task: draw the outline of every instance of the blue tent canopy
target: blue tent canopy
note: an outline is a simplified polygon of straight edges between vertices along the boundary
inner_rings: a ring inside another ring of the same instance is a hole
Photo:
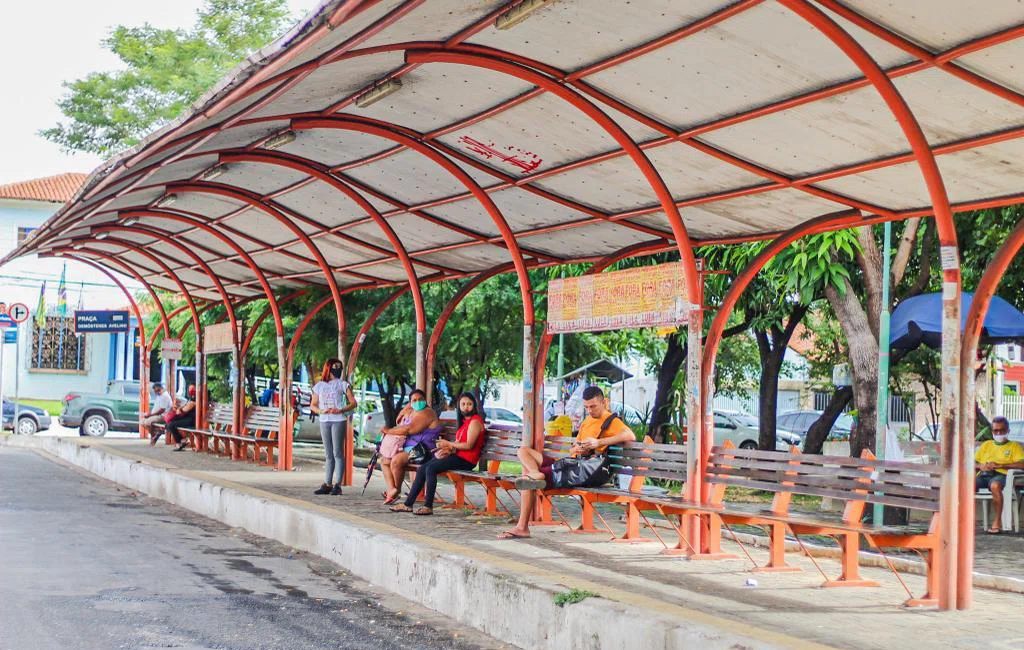
[[[936,349],[941,348],[942,297],[939,292],[912,297],[900,303],[893,312],[891,318],[890,343],[892,348],[914,349],[922,343]],[[994,296],[991,302],[984,322],[981,343],[997,343],[1013,341],[1024,341],[1024,315],[1004,299]],[[961,327],[965,326],[967,314],[973,298],[973,293],[963,292],[961,302]]]

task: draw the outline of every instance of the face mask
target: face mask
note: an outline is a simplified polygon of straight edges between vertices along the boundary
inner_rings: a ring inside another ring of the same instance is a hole
[[[994,434],[993,439],[996,444],[1005,444],[1008,440],[1008,434],[1004,434],[1000,435]]]
[[[342,371],[341,367],[331,367],[330,370],[330,374],[335,378],[340,378]]]
[[[417,411],[421,411],[425,409],[427,405],[426,401],[419,401],[411,402],[411,406],[413,410]]]

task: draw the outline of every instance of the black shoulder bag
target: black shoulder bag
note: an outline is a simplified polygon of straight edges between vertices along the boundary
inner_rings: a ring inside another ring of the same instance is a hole
[[[611,476],[609,465],[611,460],[604,454],[595,454],[585,457],[569,457],[557,460],[552,466],[552,482],[554,488],[598,487],[607,483]],[[603,436],[614,420],[618,418],[617,414],[612,413],[601,425],[599,437]]]

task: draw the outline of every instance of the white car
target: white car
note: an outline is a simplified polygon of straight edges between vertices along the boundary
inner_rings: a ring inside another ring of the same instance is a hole
[[[487,426],[495,429],[516,430],[522,429],[523,423],[522,417],[518,414],[508,409],[500,407],[490,407],[484,406],[484,416]],[[448,410],[440,414],[440,420],[456,420],[456,414],[454,410]]]
[[[745,449],[754,449],[758,448],[759,430],[759,423],[758,418],[750,414],[737,411],[716,410],[714,412],[714,444],[718,446],[729,440],[737,447]],[[788,451],[791,446],[801,447],[803,440],[799,434],[777,427],[776,434],[776,451]]]

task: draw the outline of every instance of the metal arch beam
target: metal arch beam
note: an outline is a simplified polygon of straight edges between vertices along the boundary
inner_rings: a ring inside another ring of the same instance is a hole
[[[246,203],[272,217],[283,225],[302,241],[323,273],[335,303],[338,325],[339,352],[343,344],[341,339],[345,326],[344,312],[337,283],[331,268],[319,249],[302,229],[275,207],[262,200],[259,195],[230,185],[197,181],[166,184],[167,192],[199,193],[223,196]],[[234,245],[235,252],[241,254],[248,264],[253,259],[240,247]],[[261,270],[257,275],[263,278],[264,290],[272,302],[270,285],[265,283],[265,278]],[[280,315],[275,306],[273,310],[276,325],[280,325]],[[217,232],[211,227],[205,224],[209,232]],[[283,336],[282,327],[278,326],[279,336]],[[257,267],[253,261],[251,268],[256,272]],[[224,242],[229,240],[220,236]],[[285,410],[282,406],[282,418]],[[283,341],[278,347],[283,348]],[[267,162],[262,160],[252,162]]]
[[[231,324],[233,342],[236,350],[238,346],[238,329],[236,316],[229,296],[221,281],[214,271],[193,251],[189,247],[174,239],[161,230],[137,226],[132,226],[132,231],[152,237],[179,250],[196,263],[212,282],[221,297]],[[197,424],[201,425],[205,422],[206,414],[205,367],[205,354],[200,354],[196,360],[197,394]],[[177,215],[168,215],[153,211],[141,211],[133,216],[141,217],[152,216],[169,216],[173,217]],[[235,431],[239,431],[241,424],[240,418],[241,414],[236,407],[234,414],[233,426]],[[197,349],[201,349],[201,332],[197,330]],[[235,358],[236,368],[239,359]]]
[[[71,249],[100,258],[123,269],[145,287],[157,309],[160,317],[160,326],[155,329],[154,333],[160,329],[169,330],[170,325],[168,316],[162,303],[152,286],[132,265],[105,251],[81,246],[90,242],[88,240],[72,239],[73,245],[78,243],[79,247]],[[140,363],[142,376],[141,385],[145,390],[140,392],[140,410],[139,431],[140,437],[146,437],[150,431],[144,429],[142,425],[142,414],[149,412],[149,397],[148,390],[150,370],[149,346],[145,346],[146,338],[143,330],[140,337]]]
[[[621,126],[585,97],[535,69],[483,54],[446,51],[415,50],[406,52],[406,60],[411,63],[447,63],[473,66],[509,75],[531,83],[549,92],[580,111],[609,135],[623,148],[650,185],[663,209],[672,231],[684,270],[684,281],[690,308],[688,315],[688,344],[691,354],[688,358],[689,395],[688,410],[696,421],[703,421],[702,403],[700,396],[700,361],[699,353],[702,334],[702,319],[699,278],[691,240],[678,208],[665,181],[643,151]],[[689,438],[688,471],[690,476],[697,476],[700,471],[699,460],[702,456],[699,439],[693,435]],[[524,410],[528,413],[535,412],[536,385],[533,381],[535,369],[524,370],[524,378],[529,377],[531,394],[524,402]],[[699,527],[690,526],[689,539],[692,548],[700,547],[701,537]],[[689,497],[698,496],[702,480],[688,482],[686,488]],[[524,350],[524,357],[532,366],[534,350]],[[533,340],[532,331],[526,348],[532,348]],[[525,434],[526,439],[534,439],[533,431]],[[532,429],[533,418],[524,419]]]
[[[107,244],[115,244],[142,256],[150,260],[168,275],[183,294],[186,304],[170,314],[164,322],[163,330],[166,337],[171,334],[169,319],[186,309],[190,311],[193,324],[197,331],[199,327],[197,308],[193,299],[185,284],[175,272],[162,260],[156,255],[134,242],[116,237],[107,237],[103,242]],[[130,233],[135,231],[130,227],[118,225],[108,225],[103,227],[104,231],[109,232],[121,231]],[[155,341],[155,337],[160,332],[159,328],[151,334],[150,348]]]
[[[938,555],[939,594],[928,594],[938,599],[940,609],[949,609],[957,606],[958,595],[967,603],[972,585],[972,577],[959,575],[958,530],[960,523],[958,507],[959,454],[957,420],[960,394],[960,274],[957,260],[957,241],[951,206],[935,157],[915,116],[891,80],[878,64],[854,38],[825,13],[805,0],[778,0],[781,4],[805,20],[835,44],[862,72],[875,88],[892,113],[906,137],[920,169],[932,202],[943,259],[950,258],[952,263],[943,262],[942,405],[941,423],[943,434],[941,462],[942,478],[940,505],[940,547]]]
[[[389,306],[398,298],[410,289],[406,286],[401,286],[387,298],[378,305],[368,317],[357,333],[352,345],[346,365],[349,378],[351,379],[358,360],[362,344],[370,328],[385,310]]]
[[[249,328],[242,345],[242,356],[245,357],[255,335],[259,328],[271,313],[269,304]],[[299,290],[286,295],[278,300],[279,306],[291,301],[307,293],[307,290]]]
[[[52,251],[49,255],[60,256],[81,262],[98,270],[105,275],[120,288],[129,302],[134,313],[139,329],[140,353],[140,359],[143,370],[140,393],[143,397],[140,404],[140,411],[144,408],[148,408],[148,347],[146,347],[146,334],[145,325],[138,305],[133,296],[119,279],[104,266],[88,258],[76,255],[74,249],[61,249]],[[142,438],[141,416],[140,412],[139,431]]]
[[[195,226],[214,237],[236,252],[243,260],[259,281],[273,314],[276,331],[282,394],[290,394],[288,378],[284,377],[285,367],[283,323],[275,294],[262,270],[238,244],[214,228],[198,220],[168,211],[156,210],[131,210],[121,214],[121,218],[136,217],[142,219],[162,218]],[[240,377],[233,386],[233,431],[238,432],[242,430],[242,417],[243,401],[241,393],[241,375],[244,365],[241,349],[241,343],[238,339],[238,327],[233,308],[230,312],[231,321],[234,365]],[[292,456],[292,431],[288,425],[291,421],[291,406],[289,400],[282,400],[280,406],[280,426],[278,458],[278,468],[282,470],[291,470]],[[204,270],[210,270],[209,266],[203,262]],[[182,192],[194,191],[183,187]],[[218,278],[217,286],[224,289]],[[200,259],[198,255],[192,255],[196,261]],[[167,241],[173,241],[168,236]]]
[[[975,466],[974,461],[974,443],[976,382],[974,369],[979,341],[984,325],[984,321],[992,299],[1004,274],[1024,245],[1024,219],[1022,219],[993,257],[976,288],[971,305],[967,313],[962,343],[959,374],[960,388],[960,407],[961,418],[959,431],[961,452],[959,475],[960,520],[959,525],[960,563],[958,569],[964,581],[973,575],[975,516],[974,485]],[[972,592],[962,584],[958,588],[958,609],[968,609],[972,603]]]
[[[532,345],[532,330],[535,318],[529,279],[524,259],[515,236],[501,212],[490,197],[473,178],[460,167],[433,148],[403,133],[384,127],[372,121],[347,117],[294,119],[291,123],[293,129],[335,128],[373,135],[399,143],[426,157],[453,176],[469,190],[482,205],[500,232],[514,264],[520,283],[524,314],[524,364],[531,365],[532,361]],[[416,351],[417,386],[422,388],[426,384],[425,333],[426,321],[420,322],[418,312]],[[524,368],[524,376],[532,376],[532,368]],[[414,291],[420,292],[418,285]],[[532,400],[528,400],[528,405],[532,404]]]
[[[468,296],[471,291],[489,279],[513,269],[513,264],[509,262],[491,268],[480,273],[466,282],[449,301],[433,326],[427,348],[426,363],[426,381],[425,388],[428,400],[432,400],[433,384],[434,386],[433,374],[437,348],[442,334],[452,314],[459,304]]]

